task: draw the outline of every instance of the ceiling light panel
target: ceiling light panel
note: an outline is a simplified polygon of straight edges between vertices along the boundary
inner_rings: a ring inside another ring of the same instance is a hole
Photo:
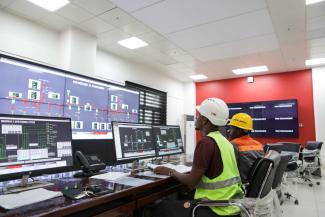
[[[318,65],[325,64],[325,58],[319,58],[315,59],[310,59],[305,61],[305,65],[308,66]]]
[[[68,0],[27,0],[32,3],[49,11],[53,12],[61,8],[70,3]]]
[[[136,37],[132,37],[124,40],[118,41],[118,45],[119,44],[129,49],[136,49],[142,47],[148,46],[148,43],[147,43]]]

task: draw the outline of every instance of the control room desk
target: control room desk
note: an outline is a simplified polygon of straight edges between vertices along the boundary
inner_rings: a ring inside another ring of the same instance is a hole
[[[91,216],[102,217],[106,216],[115,217],[133,216],[133,214],[136,210],[161,198],[170,194],[180,191],[185,191],[186,187],[172,178],[166,178],[164,179],[141,177],[142,178],[153,180],[153,182],[148,184],[137,187],[132,187],[106,181],[86,178],[74,178],[67,177],[63,178],[50,180],[56,184],[48,188],[50,190],[55,190],[57,191],[66,187],[75,185],[84,186],[91,184],[98,184],[113,190],[115,192],[96,197],[77,200],[72,200],[65,197],[60,197],[31,205],[8,211],[4,210],[0,208],[0,216],[76,216],[80,217],[85,216]]]

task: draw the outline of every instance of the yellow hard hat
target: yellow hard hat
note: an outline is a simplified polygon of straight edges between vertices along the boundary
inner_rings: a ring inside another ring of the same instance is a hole
[[[233,126],[246,130],[253,130],[253,121],[250,115],[249,115],[245,113],[238,113],[234,115],[233,116],[230,121],[228,125]]]

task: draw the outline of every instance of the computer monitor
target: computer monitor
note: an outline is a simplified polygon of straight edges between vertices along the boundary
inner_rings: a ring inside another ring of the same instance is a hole
[[[118,122],[112,122],[113,136],[115,146],[116,158],[117,161],[136,160],[144,158],[155,157],[156,153],[155,146],[153,141],[152,132],[152,126],[145,124],[126,123]]]
[[[153,132],[154,140],[158,156],[162,156],[175,154],[179,154],[184,152],[183,145],[180,128],[179,126],[174,126],[168,125],[170,126],[153,126]]]
[[[61,118],[33,116],[13,115],[0,115],[0,180],[8,180],[21,177],[24,175],[38,175],[66,171],[72,168],[73,164],[71,140],[72,135],[71,130],[71,122],[69,118]]]

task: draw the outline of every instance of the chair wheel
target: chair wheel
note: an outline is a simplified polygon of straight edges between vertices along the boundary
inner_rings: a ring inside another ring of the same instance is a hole
[[[310,187],[314,186],[312,185],[314,184],[309,184]]]
[[[299,203],[298,199],[297,201],[296,199],[294,202],[295,205],[298,205]]]
[[[316,182],[317,185],[320,185],[320,182]]]

